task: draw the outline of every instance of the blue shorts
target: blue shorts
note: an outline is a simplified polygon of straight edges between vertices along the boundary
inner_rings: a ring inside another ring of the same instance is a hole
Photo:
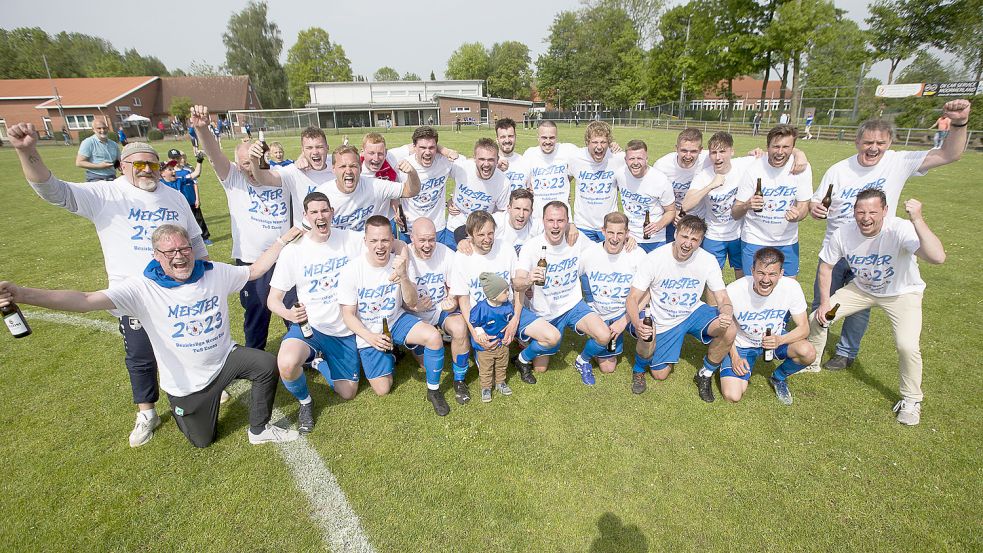
[[[645,243],[639,242],[638,245],[645,253],[649,253],[662,246],[668,242],[661,241],[659,242],[655,242]]]
[[[734,270],[743,270],[742,255],[742,242],[739,238],[732,240],[724,241],[720,241],[704,238],[701,247],[708,252],[715,256],[721,269],[723,269],[728,256],[730,265]]]
[[[598,358],[604,358],[621,355],[623,352],[625,333],[629,333],[635,337],[635,329],[631,323],[629,322],[626,327],[625,331],[621,332],[617,337],[615,343],[615,351],[611,352],[606,349],[607,344],[602,344],[605,346],[605,350],[595,356]],[[623,314],[622,316],[609,319],[604,322],[609,326],[623,317],[627,317],[627,314]],[[592,337],[588,337],[588,343],[596,342]]]
[[[665,228],[666,233],[665,235],[667,243],[674,241],[674,236],[676,228],[674,223],[669,223]],[[678,212],[678,207],[677,210]]]
[[[457,243],[455,239],[453,230],[446,228],[436,233],[436,241],[445,245],[455,252],[457,249]]]
[[[393,373],[395,361],[394,354],[380,351],[371,346],[357,349],[366,378],[371,379],[387,376]],[[422,322],[418,317],[409,313],[403,313],[390,328],[394,346],[405,346],[407,335],[417,323]]]
[[[799,245],[797,241],[795,244],[782,246],[772,246],[784,253],[785,259],[783,266],[784,276],[797,276],[799,269]],[[747,274],[750,274],[753,267],[754,252],[766,246],[752,244],[744,242],[742,244],[742,264]]]
[[[582,335],[582,333],[576,330],[576,326],[582,318],[595,312],[582,300],[566,312],[550,321],[549,322],[562,334],[567,327],[573,328],[575,332]],[[554,347],[544,351],[542,355],[551,355],[558,352],[562,344],[562,340]],[[532,339],[522,331],[520,331],[520,339],[527,341]],[[521,321],[520,319],[520,328],[524,328]],[[527,310],[523,310],[524,315]]]
[[[313,359],[316,353],[320,353],[328,366],[332,380],[339,380],[358,381],[359,367],[355,336],[351,335],[340,337],[325,335],[314,328],[314,336],[310,338],[305,338],[299,326],[295,323],[291,323],[289,329],[282,340],[295,339],[304,342],[311,350],[305,362]]]
[[[748,381],[755,363],[759,356],[763,354],[762,348],[744,348],[738,347],[737,350],[739,356],[747,362],[749,369],[747,373],[743,376],[739,376],[733,372],[732,367],[722,368],[719,373],[721,378],[726,377],[730,377]],[[775,360],[783,360],[787,358],[788,345],[784,344],[775,349]]]
[[[604,242],[604,236],[602,231],[598,230],[593,230],[585,229],[581,227],[577,227],[580,233],[594,242],[599,243]]]
[[[656,334],[656,344],[651,366],[652,370],[661,370],[668,364],[678,363],[684,338],[687,333],[705,344],[709,344],[712,339],[708,332],[708,327],[719,314],[716,308],[703,303],[683,321],[674,327]],[[729,363],[729,357],[725,357],[725,363]]]
[[[437,323],[435,326],[438,330],[443,330],[443,325],[447,318],[447,317],[462,313],[458,310],[449,312],[441,310]],[[422,357],[424,353],[425,347],[422,345],[403,345],[413,354],[418,357]]]

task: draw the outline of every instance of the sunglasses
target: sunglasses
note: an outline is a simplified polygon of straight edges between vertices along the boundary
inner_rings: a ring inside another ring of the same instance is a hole
[[[156,172],[160,170],[161,164],[155,161],[132,161],[131,164],[137,171],[143,171],[148,170]]]
[[[168,250],[161,250],[155,248],[157,252],[161,254],[168,259],[172,259],[180,252],[182,256],[187,257],[190,255],[193,249],[190,245],[185,247]]]

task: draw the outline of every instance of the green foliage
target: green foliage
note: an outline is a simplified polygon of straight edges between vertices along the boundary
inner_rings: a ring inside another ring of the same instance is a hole
[[[143,56],[133,49],[127,49],[122,55],[106,40],[85,34],[61,32],[52,37],[40,28],[18,28],[11,31],[0,29],[0,78],[9,79],[34,78],[47,78],[42,55],[47,58],[52,77],[59,78],[137,76],[166,76],[170,74],[165,65],[154,56]]]
[[[155,128],[148,129],[148,140],[153,141],[160,141],[164,139],[164,135],[159,129]]]
[[[308,82],[346,82],[352,80],[351,64],[342,46],[331,42],[329,35],[324,29],[312,27],[300,32],[294,45],[289,49],[285,69],[289,85],[291,103],[294,108],[306,105],[310,101]]]
[[[663,0],[582,0],[588,8],[602,7],[620,9],[628,15],[639,37],[638,46],[642,48],[647,48],[655,43],[658,36],[658,30],[659,16],[663,11],[667,2]]]
[[[403,75],[401,80],[406,81],[418,81],[422,80],[418,74],[411,72],[407,72]]]
[[[687,77],[684,85],[687,96],[691,98],[702,92],[702,85],[696,75],[701,64],[698,58],[690,54],[690,47],[695,48],[693,36],[703,37],[712,34],[707,17],[700,17],[697,11],[698,3],[694,1],[668,10],[661,19],[659,28],[662,39],[648,54],[645,61],[647,79],[644,85],[647,101],[651,106],[677,100],[680,88],[684,82],[683,75]],[[691,40],[687,41],[687,24],[689,24]]]
[[[938,0],[879,0],[869,8],[870,16],[865,20],[869,26],[870,41],[876,60],[889,60],[890,66],[887,84],[894,83],[894,73],[901,61],[910,57],[919,49],[929,45],[945,47],[951,36],[950,29],[954,13],[947,4]]]
[[[376,71],[373,75],[373,81],[398,81],[400,78],[399,74],[394,68],[387,66],[383,66]]]
[[[229,19],[226,31],[223,35],[223,42],[226,48],[226,65],[232,74],[249,76],[265,109],[287,107],[287,80],[285,71],[278,61],[283,47],[279,27],[268,19],[266,2],[250,0],[249,4],[240,12],[233,14]]]
[[[430,80],[435,82],[436,78],[434,71],[432,70],[430,74]]]
[[[172,116],[183,122],[187,120],[190,115],[193,104],[192,100],[188,97],[181,96],[172,98],[172,100],[168,110],[168,113]]]
[[[489,53],[481,43],[476,42],[463,44],[449,56],[445,76],[449,79],[459,79],[466,80],[470,79],[485,80],[489,78],[490,64]]]
[[[531,91],[532,75],[531,64],[529,49],[526,45],[516,41],[506,41],[492,46],[489,56],[489,63],[490,73],[487,79],[488,94],[494,97],[520,99],[528,99]]]
[[[969,74],[969,79],[979,81],[983,76],[983,0],[958,0],[949,7],[950,12],[951,36],[945,48],[959,56]]]

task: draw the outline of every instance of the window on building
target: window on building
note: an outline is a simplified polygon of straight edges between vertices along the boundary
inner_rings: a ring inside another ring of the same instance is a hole
[[[455,106],[450,108],[450,113],[470,113],[471,110],[470,107]]]
[[[7,128],[6,124],[5,119],[0,119],[0,138],[2,138],[6,139],[7,137]]]
[[[136,107],[141,107],[142,105],[142,100],[138,97],[134,97],[133,100],[133,105]]]
[[[74,130],[91,129],[94,119],[94,115],[66,115],[65,118],[69,129]]]

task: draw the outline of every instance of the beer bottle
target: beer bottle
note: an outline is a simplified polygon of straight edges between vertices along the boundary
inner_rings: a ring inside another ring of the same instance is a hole
[[[297,322],[305,338],[312,338],[314,334],[311,326],[307,318]],[[302,307],[302,304],[299,302],[295,302],[294,307]]]
[[[403,209],[401,203],[397,203],[396,210],[396,224],[399,231],[404,234],[408,234],[408,227],[405,214]]]
[[[775,353],[773,349],[765,349],[763,352],[763,357],[764,361],[769,362],[773,361]],[[769,337],[773,334],[770,327],[766,329],[765,334],[766,337]]]
[[[644,230],[651,223],[650,218],[650,211],[646,208],[644,218],[643,227],[643,239],[649,240],[651,237],[647,230]]]
[[[686,216],[686,211],[680,208],[678,212],[678,216],[680,219]]]
[[[763,198],[762,182],[760,176],[757,180],[754,196],[760,196]],[[757,208],[752,210],[757,213],[761,213],[763,210],[763,208]]]
[[[22,338],[30,335],[32,331],[23,314],[16,304],[10,302],[10,304],[0,308],[0,313],[8,329],[15,338]]]
[[[832,321],[835,319],[837,311],[841,304],[837,303],[827,312],[824,316],[827,321]]]
[[[827,193],[821,201],[822,206],[827,209],[827,215],[822,218],[824,219],[828,218],[828,211],[831,205],[832,201],[833,188],[833,184],[830,184],[828,188]]]
[[[383,317],[382,322],[382,333],[385,337],[389,339],[392,345],[392,336],[390,331],[388,322],[388,318]],[[392,352],[392,346],[386,351],[388,352]]]
[[[609,341],[606,348],[609,353],[613,353],[617,351],[616,350],[617,335],[613,335]]]
[[[655,330],[652,317],[650,315],[646,315],[642,321],[643,326],[652,327],[653,334],[647,339],[642,340],[646,342],[651,342],[654,338]]]
[[[265,140],[264,131],[260,129],[259,134],[259,139],[261,146],[263,150],[263,156],[260,157],[258,165],[259,169],[269,170],[270,166],[266,158],[266,154],[270,149]]]
[[[546,248],[545,244],[542,248],[542,254],[540,259],[537,263],[537,268],[542,268],[544,272],[542,278],[532,283],[537,286],[545,286],[546,282],[545,274],[548,268],[548,263],[546,257],[547,246]]]

